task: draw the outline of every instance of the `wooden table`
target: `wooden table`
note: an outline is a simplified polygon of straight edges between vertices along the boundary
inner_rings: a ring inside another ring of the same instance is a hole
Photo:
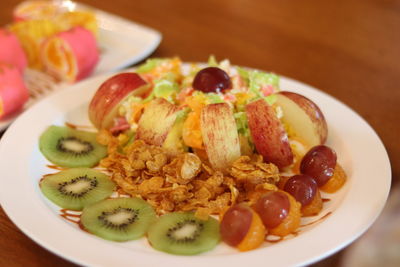
[[[344,102],[362,116],[376,131],[385,145],[391,159],[394,184],[400,181],[400,144],[398,140],[400,131],[399,115],[400,111],[400,0],[354,0],[330,1],[308,0],[303,1],[243,0],[195,1],[173,0],[139,0],[135,1],[121,0],[108,1],[104,0],[90,1],[83,1],[104,10],[157,29],[164,34],[162,43],[152,56],[167,57],[178,55],[185,61],[205,61],[211,53],[220,59],[228,58],[235,64],[269,70],[298,80],[314,86]],[[0,266],[71,266],[74,265],[40,247],[18,230],[1,209],[0,214]],[[4,25],[11,21],[12,8],[20,1],[6,0],[1,3],[0,16],[0,25]],[[337,266],[342,251],[314,265],[316,266]]]

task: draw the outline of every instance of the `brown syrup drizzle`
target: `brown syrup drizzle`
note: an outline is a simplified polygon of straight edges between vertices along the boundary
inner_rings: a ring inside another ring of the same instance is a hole
[[[309,226],[322,221],[326,219],[326,218],[332,214],[331,210],[330,212],[327,213],[318,219],[314,221],[308,223],[300,226],[300,227],[304,227]]]
[[[64,125],[72,129],[93,129],[93,126],[89,125],[78,125],[71,123],[67,122],[63,123],[66,124]]]
[[[66,209],[61,209],[60,212],[60,216],[69,221],[78,225],[79,227],[80,222],[80,214],[70,213],[74,211]],[[74,219],[75,218],[79,218],[78,220]]]
[[[284,237],[279,237],[276,239],[268,239],[268,235],[265,239],[266,242],[273,243],[277,243],[284,240]]]
[[[328,202],[332,200],[328,198],[327,198],[322,198],[323,203],[324,202]]]
[[[47,165],[45,166],[51,169],[60,170],[61,171],[67,169],[56,165]]]

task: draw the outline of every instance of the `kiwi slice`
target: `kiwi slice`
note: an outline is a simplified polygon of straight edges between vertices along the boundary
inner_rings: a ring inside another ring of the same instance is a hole
[[[155,221],[156,215],[152,206],[145,201],[139,198],[117,198],[113,199],[109,199],[98,202],[84,208],[81,217],[81,222],[85,229],[98,236],[105,239],[119,242],[124,241],[137,239],[143,236],[147,232],[149,225]]]
[[[96,133],[77,130],[68,127],[56,126],[50,126],[41,136],[39,140],[39,148],[43,155],[51,162],[57,165],[65,167],[91,167],[95,165],[103,158],[107,155],[107,148],[96,142]]]
[[[196,218],[192,212],[175,212],[166,214],[160,217],[158,221],[151,226],[148,233],[148,240],[153,247],[158,250],[173,254],[186,255],[192,255],[201,253],[213,249],[218,244],[220,237],[219,225],[218,221],[211,217],[207,221]]]
[[[108,176],[101,172],[87,168],[73,168],[46,176],[40,183],[40,189],[47,198],[59,206],[63,208],[74,210],[82,210],[84,206],[104,199],[112,194],[116,186],[109,178]]]

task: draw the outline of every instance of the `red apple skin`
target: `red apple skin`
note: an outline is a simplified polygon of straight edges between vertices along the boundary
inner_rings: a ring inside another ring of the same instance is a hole
[[[89,119],[97,129],[110,128],[113,124],[113,120],[118,111],[119,104],[123,102],[127,98],[133,94],[141,96],[148,90],[148,84],[136,73],[121,73],[111,77],[101,85],[93,97],[89,106]]]
[[[178,115],[180,108],[173,104],[172,104],[163,98],[154,98],[145,109],[138,123],[138,128],[136,134],[136,138],[144,141],[149,144],[157,146],[162,146],[174,124]]]
[[[268,104],[265,100],[261,99],[250,103],[246,106],[246,111],[250,132],[257,151],[261,154],[266,162],[270,162],[276,165],[280,168],[283,168],[293,163],[293,154],[289,142],[287,134],[283,126],[275,114],[273,107]]]
[[[325,143],[327,138],[328,133],[328,129],[326,121],[324,116],[322,112],[318,106],[311,100],[304,96],[293,92],[286,91],[282,91],[278,93],[285,96],[294,102],[307,114],[314,125],[315,132],[319,137],[319,143],[310,144],[310,146],[320,145]]]
[[[200,124],[201,131],[206,152],[210,163],[214,169],[224,172],[236,159],[240,157],[240,144],[235,120],[232,111],[228,104],[225,103],[209,104],[203,108],[201,113]]]

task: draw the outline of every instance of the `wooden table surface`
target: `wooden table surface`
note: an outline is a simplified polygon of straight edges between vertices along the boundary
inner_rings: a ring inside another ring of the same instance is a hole
[[[220,59],[228,58],[235,64],[268,70],[293,78],[311,85],[333,96],[348,105],[364,118],[376,131],[384,143],[391,160],[394,184],[400,181],[400,114],[400,0],[344,0],[330,1],[308,0],[301,1],[245,0],[194,1],[176,0],[104,0],[90,1],[84,0],[85,3],[159,30],[163,35],[163,40],[153,56],[162,57],[179,56],[185,61],[205,61],[211,53]],[[47,251],[36,244],[15,227],[2,210],[0,210],[0,266],[74,266],[71,263]],[[11,21],[12,8],[20,1],[12,0],[2,0],[0,12],[0,25],[5,25]],[[316,266],[338,266],[342,251],[314,265]]]

